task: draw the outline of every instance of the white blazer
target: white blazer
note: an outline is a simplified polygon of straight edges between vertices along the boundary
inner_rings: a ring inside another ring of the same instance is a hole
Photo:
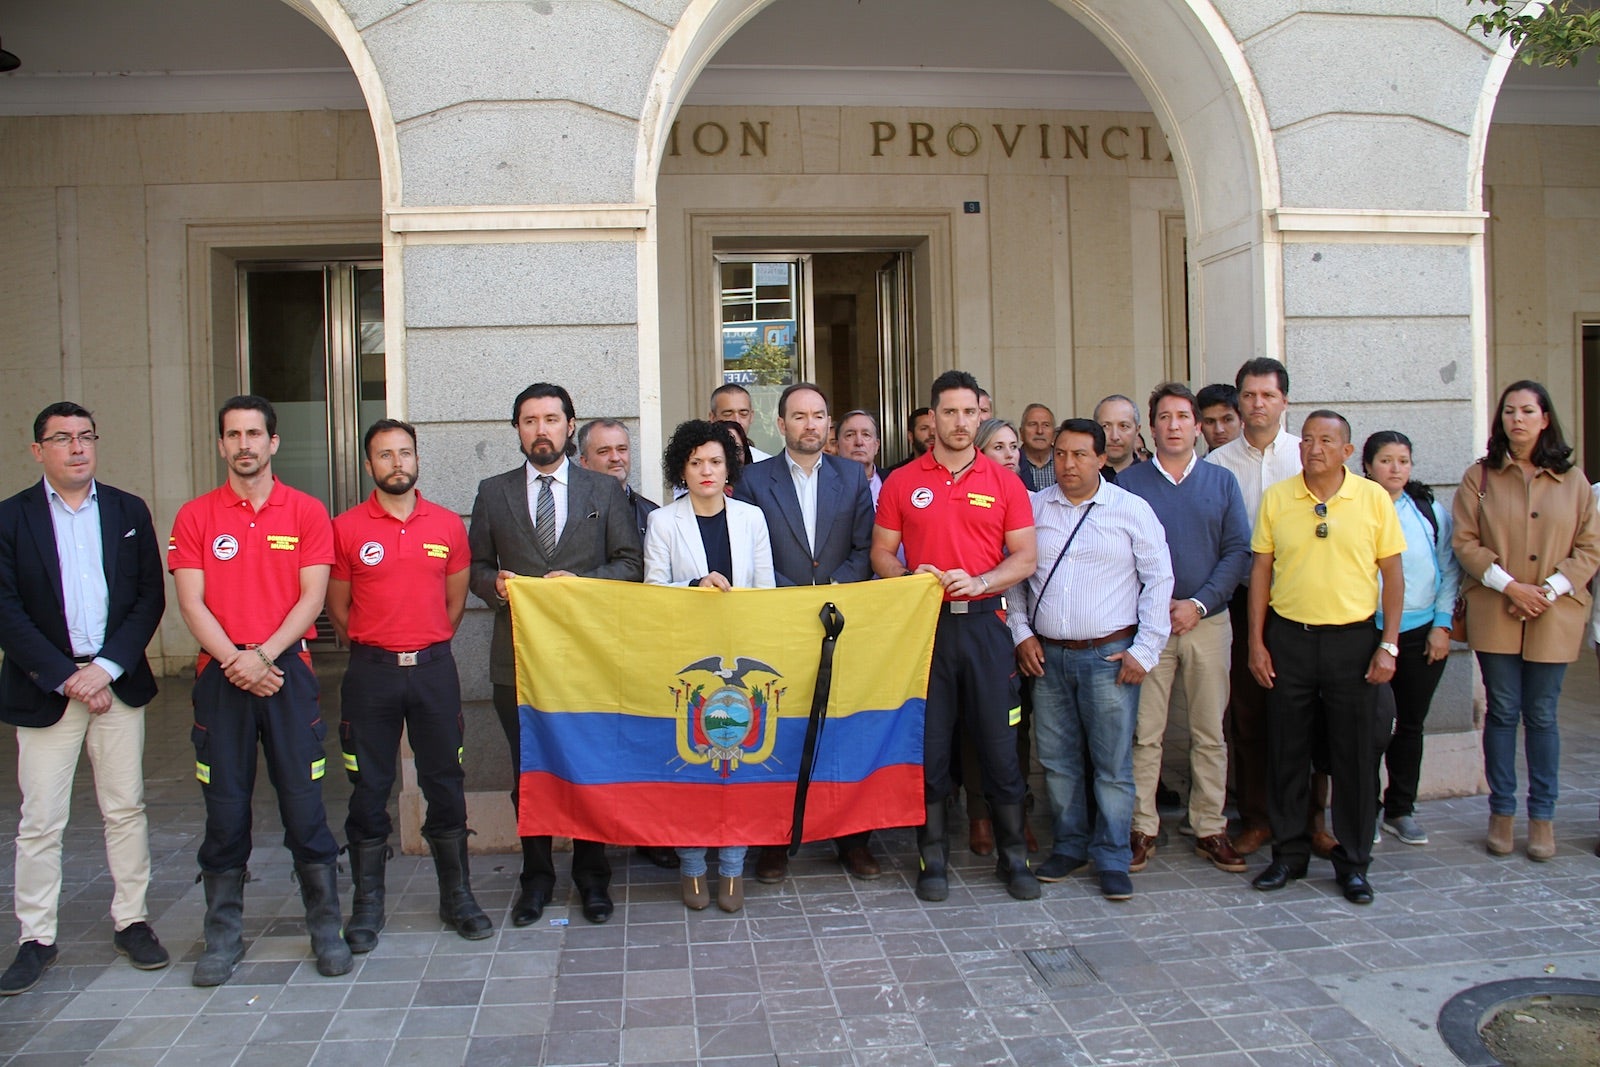
[[[709,569],[698,523],[689,497],[683,496],[649,514],[644,549],[646,583],[685,585],[706,575]],[[729,498],[725,504],[734,574],[726,576],[735,588],[772,588],[776,585],[767,525],[762,511],[755,506]]]

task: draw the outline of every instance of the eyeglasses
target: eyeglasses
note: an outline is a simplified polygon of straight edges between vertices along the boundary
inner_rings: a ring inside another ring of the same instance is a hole
[[[96,432],[86,432],[77,434],[59,433],[44,437],[39,443],[59,448],[68,447],[74,443],[79,443],[87,447],[91,447],[101,438]]]
[[[1320,539],[1327,539],[1329,527],[1327,521],[1323,521],[1318,523],[1315,529],[1315,535]],[[1320,519],[1326,520],[1328,510],[1326,503],[1317,503],[1313,509],[1315,515]]]

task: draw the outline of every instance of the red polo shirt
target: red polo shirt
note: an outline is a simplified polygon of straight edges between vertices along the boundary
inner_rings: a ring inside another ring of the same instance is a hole
[[[215,490],[184,504],[176,517],[167,551],[168,570],[199,569],[205,576],[204,602],[236,646],[263,643],[277,630],[300,597],[300,569],[333,563],[332,527],[324,506],[318,500],[275,479],[272,492],[258,513],[225,482]],[[303,636],[315,638],[314,624]]]
[[[334,519],[335,556],[331,578],[352,584],[348,632],[352,641],[397,652],[417,651],[452,638],[453,632],[446,606],[446,578],[468,568],[471,560],[464,523],[456,513],[425,501],[419,491],[413,513],[403,522],[382,508],[375,489],[369,499]]]
[[[1006,533],[1035,525],[1029,493],[1016,475],[980,452],[976,454],[972,468],[957,482],[930,451],[893,471],[881,486],[875,524],[901,533],[908,567],[913,570],[925,562],[944,570],[959,568],[973,575],[986,573],[1003,560]]]

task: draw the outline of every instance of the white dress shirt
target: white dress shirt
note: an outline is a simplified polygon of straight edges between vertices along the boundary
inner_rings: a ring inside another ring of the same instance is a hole
[[[1252,533],[1256,524],[1264,490],[1275,483],[1300,473],[1301,465],[1298,437],[1283,427],[1265,450],[1254,448],[1243,433],[1234,440],[1208,454],[1204,460],[1223,466],[1234,474],[1239,483]]]
[[[1056,485],[1031,495],[1038,546],[1038,565],[1033,575],[1020,587],[1023,593],[1021,609],[1006,613],[1015,644],[1035,635],[1031,619],[1038,620],[1037,636],[1060,640],[1091,640],[1131,625],[1139,628],[1129,651],[1147,671],[1155,666],[1170,634],[1170,603],[1174,579],[1164,529],[1145,500],[1102,479],[1093,498],[1073,505]],[[1067,557],[1062,560],[1053,578],[1048,577],[1080,520]]]
[[[566,524],[568,500],[568,486],[570,461],[564,456],[561,463],[551,474],[552,478],[550,485],[555,508],[555,534],[558,542]],[[537,503],[540,490],[540,472],[530,461],[525,463],[527,478],[527,503],[530,520],[536,531],[538,526]]]
[[[799,503],[809,549],[814,555],[816,551],[817,501],[818,483],[822,464],[819,452],[809,472],[785,449],[784,455]]]

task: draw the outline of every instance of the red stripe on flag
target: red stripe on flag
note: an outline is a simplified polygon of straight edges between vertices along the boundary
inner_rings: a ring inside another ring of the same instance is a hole
[[[576,785],[544,772],[525,772],[520,778],[519,833],[524,836],[559,835],[622,845],[691,846],[787,844],[790,835],[795,789],[794,781],[734,785],[675,783],[629,783],[605,785]],[[812,782],[808,790],[804,832],[805,841],[822,840],[873,829],[920,825],[924,819],[923,768],[919,765],[895,765],[879,769],[859,782]]]

